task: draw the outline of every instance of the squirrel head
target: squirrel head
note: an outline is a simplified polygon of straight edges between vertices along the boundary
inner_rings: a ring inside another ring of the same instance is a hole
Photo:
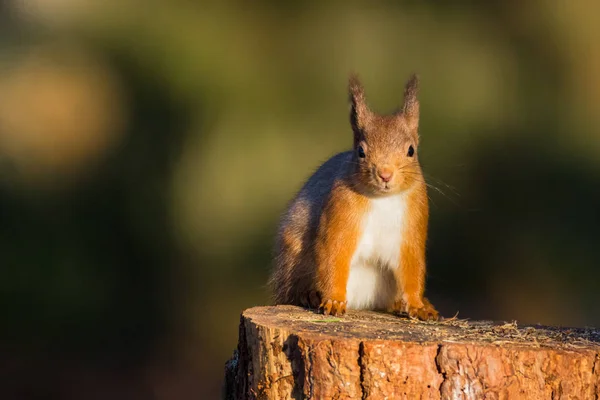
[[[404,94],[404,102],[401,108],[392,114],[384,115],[378,114],[370,110],[366,101],[363,87],[357,75],[352,73],[349,80],[349,94],[351,107],[350,120],[354,136],[354,144],[353,165],[355,169],[353,176],[362,187],[375,195],[382,195],[398,193],[410,188],[415,182],[422,182],[423,178],[419,164],[417,151],[419,139],[418,131],[419,113],[419,103],[417,98],[418,86],[418,77],[414,73],[406,84]]]

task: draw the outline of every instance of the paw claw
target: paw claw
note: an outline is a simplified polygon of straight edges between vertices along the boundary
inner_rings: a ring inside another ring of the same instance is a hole
[[[433,307],[429,307],[425,305],[424,307],[418,308],[414,307],[410,307],[408,313],[410,317],[425,321],[433,320],[436,321],[439,319],[439,315],[437,311]]]
[[[406,304],[404,301],[400,301],[395,304],[393,308],[393,312],[400,315],[404,314],[411,318],[426,321],[432,320],[435,321],[439,320],[439,314],[428,300],[424,297],[422,306],[418,307]]]
[[[325,315],[340,316],[345,314],[346,310],[346,301],[340,301],[328,299],[322,301],[318,309]]]

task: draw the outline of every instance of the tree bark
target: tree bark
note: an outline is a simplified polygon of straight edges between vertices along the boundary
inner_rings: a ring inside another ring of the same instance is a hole
[[[600,392],[600,332],[593,329],[571,329],[536,326],[520,327],[513,323],[471,322],[455,319],[438,322],[420,322],[382,313],[351,311],[342,318],[331,318],[294,306],[254,307],[242,313],[238,348],[226,366],[226,382],[223,396],[228,399],[493,399],[598,399]]]

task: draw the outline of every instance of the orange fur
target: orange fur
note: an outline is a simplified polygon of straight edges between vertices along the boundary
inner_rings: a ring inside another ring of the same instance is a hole
[[[395,272],[400,287],[402,292],[402,300],[409,305],[419,308],[423,306],[422,301],[422,297],[424,290],[425,260],[425,244],[427,232],[428,214],[428,209],[424,205],[427,201],[426,193],[424,192],[423,185],[419,184],[417,188],[410,193],[408,199],[408,214],[407,223],[405,229],[410,233],[403,236],[404,240],[401,244],[401,252],[400,263]]]
[[[346,286],[348,278],[350,264],[360,232],[360,218],[363,214],[368,204],[367,198],[354,192],[342,182],[334,187],[321,218],[317,235],[315,252],[316,256],[317,273],[316,288],[319,292],[322,300],[320,306],[325,307],[331,300],[334,314],[341,313],[345,310],[346,294]]]
[[[423,319],[437,318],[438,314],[428,300],[423,297],[425,285],[425,274],[426,270],[425,253],[429,213],[428,208],[428,200],[425,183],[419,182],[409,195],[408,216],[407,223],[405,228],[408,234],[403,236],[404,240],[401,244],[400,263],[394,272],[399,288],[396,298],[396,302],[393,308],[395,312],[407,313],[412,317]]]

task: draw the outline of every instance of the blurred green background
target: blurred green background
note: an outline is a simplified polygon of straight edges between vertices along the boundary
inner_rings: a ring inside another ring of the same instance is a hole
[[[0,397],[4,399],[218,399],[225,362],[236,345],[239,314],[244,308],[267,303],[266,281],[277,219],[288,201],[312,171],[328,157],[351,146],[346,87],[348,73],[356,70],[362,77],[372,109],[387,113],[400,104],[404,82],[412,70],[421,73],[421,159],[428,181],[442,192],[431,190],[428,294],[444,315],[560,325],[599,325],[600,127],[600,2],[583,1],[329,2],[225,1],[221,2],[106,0],[10,0],[0,3],[0,309]]]

